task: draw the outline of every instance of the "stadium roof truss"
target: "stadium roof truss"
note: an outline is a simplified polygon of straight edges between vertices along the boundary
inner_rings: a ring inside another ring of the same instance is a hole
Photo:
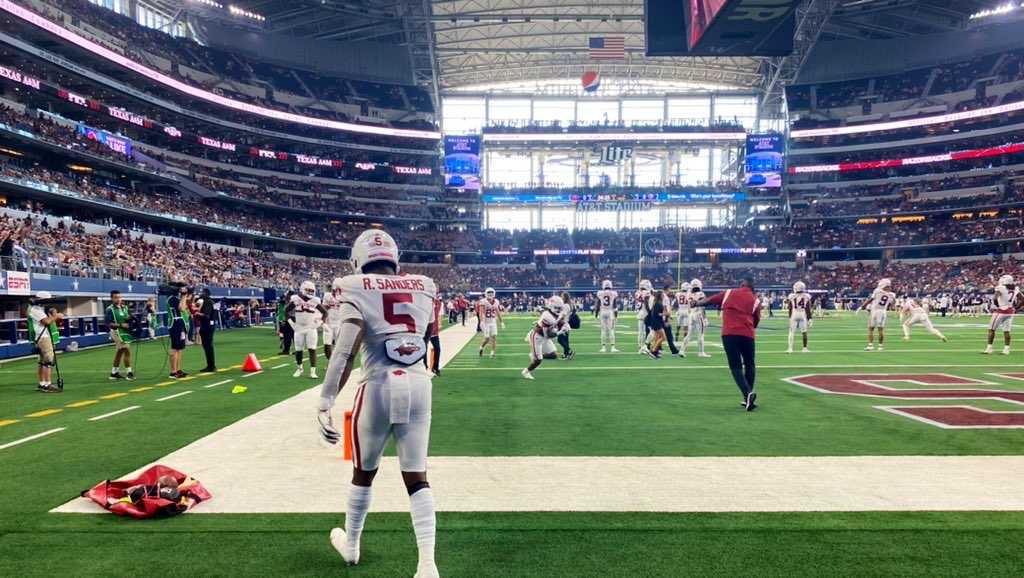
[[[760,86],[759,61],[751,58],[647,58],[644,54],[644,0],[431,0],[434,46],[441,89],[540,80],[561,80],[580,77],[586,70],[597,70],[607,77],[674,81],[751,89]],[[592,61],[589,56],[589,37],[624,36],[626,56],[623,61]]]

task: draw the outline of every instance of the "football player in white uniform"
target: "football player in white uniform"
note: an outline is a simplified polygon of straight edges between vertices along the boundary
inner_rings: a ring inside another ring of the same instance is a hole
[[[613,353],[619,352],[616,347],[615,328],[617,318],[618,296],[617,292],[613,288],[612,280],[603,280],[602,287],[596,294],[597,306],[597,313],[599,318],[601,330],[601,342],[602,346],[600,352],[605,354],[609,349]]]
[[[992,316],[988,333],[988,340],[984,354],[991,354],[995,337],[997,331],[1002,331],[1004,339],[1003,355],[1009,355],[1010,351],[1012,325],[1015,312],[1021,296],[1019,289],[1015,285],[1014,278],[1010,275],[1003,275],[995,288],[992,300]]]
[[[652,292],[652,286],[650,280],[641,280],[637,291],[634,298],[637,318],[637,334],[638,354],[647,354],[648,350],[647,345],[647,330],[646,319],[649,313],[649,298]]]
[[[691,340],[696,339],[698,344],[698,357],[712,357],[705,352],[705,332],[707,320],[704,307],[696,305],[706,297],[703,291],[702,282],[698,279],[693,279],[690,283],[690,291],[688,296],[689,304],[689,327],[680,350],[680,356],[685,357],[686,350]]]
[[[310,378],[317,378],[316,367],[316,350],[318,346],[318,331],[326,315],[326,310],[322,307],[320,298],[316,296],[316,287],[312,281],[306,281],[301,284],[299,293],[292,296],[290,302],[286,308],[286,313],[294,313],[294,321],[288,321],[293,324],[294,332],[294,344],[296,367],[293,377],[300,377],[303,373],[303,352],[308,350],[310,363]]]
[[[342,277],[335,277],[332,283],[332,288],[331,292],[324,295],[321,304],[326,312],[326,322],[323,326],[323,338],[325,357],[330,360],[332,353],[332,347],[336,339],[341,324],[340,311],[341,305],[343,301],[342,292]]]
[[[526,337],[531,346],[530,355],[531,361],[530,365],[522,370],[521,375],[526,379],[531,380],[535,379],[532,373],[541,364],[544,359],[558,359],[557,350],[552,340],[563,330],[561,318],[565,305],[561,297],[554,296],[547,299],[539,319]]]
[[[677,319],[676,328],[676,338],[681,336],[684,340],[689,330],[689,300],[690,284],[687,282],[683,282],[675,296],[676,300]],[[685,356],[681,350],[680,355]]]
[[[870,308],[868,323],[868,343],[865,350],[870,351],[874,350],[874,330],[878,329],[878,351],[884,351],[884,331],[887,319],[887,311],[896,302],[896,295],[891,290],[891,279],[884,278],[879,281],[877,286],[869,299],[864,302],[860,309]]]
[[[948,339],[937,329],[933,325],[929,317],[928,308],[911,297],[904,298],[900,313],[904,340],[910,340],[910,328],[914,325],[919,324],[924,325],[927,330],[945,343]]]
[[[341,436],[334,424],[330,412],[340,391],[350,377],[357,352],[362,351],[361,379],[355,395],[352,426],[353,474],[347,504],[344,529],[334,528],[330,535],[331,544],[348,564],[359,563],[361,534],[371,501],[371,486],[385,447],[393,437],[404,484],[409,496],[411,518],[418,550],[417,578],[438,577],[434,558],[436,523],[434,498],[425,472],[431,416],[432,375],[420,362],[427,350],[425,339],[432,331],[436,286],[430,278],[420,275],[398,275],[398,249],[393,239],[385,231],[372,229],[362,233],[353,243],[351,258],[353,274],[343,278],[342,323],[321,391],[317,417],[322,437],[330,443],[337,443]]]
[[[802,335],[803,349],[804,354],[808,352],[808,332],[810,321],[812,317],[811,308],[811,296],[806,291],[805,282],[799,281],[793,284],[793,291],[786,300],[789,318],[788,346],[787,353],[793,353],[795,332],[800,331]]]
[[[504,330],[505,326],[502,316],[502,307],[500,302],[496,298],[496,291],[492,288],[487,288],[484,292],[484,298],[478,301],[476,311],[478,318],[480,321],[483,338],[479,350],[479,356],[483,357],[485,348],[489,343],[491,346],[490,358],[493,358],[496,353],[498,329],[498,323]]]

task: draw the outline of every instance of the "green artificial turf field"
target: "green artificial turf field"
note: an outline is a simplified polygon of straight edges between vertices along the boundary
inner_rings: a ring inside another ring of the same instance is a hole
[[[1024,429],[946,429],[873,408],[879,405],[968,405],[999,412],[1020,407],[1004,400],[900,401],[821,393],[782,379],[816,373],[943,373],[993,382],[985,388],[1021,392],[1024,382],[987,374],[1024,370],[1022,355],[983,357],[985,320],[935,320],[951,341],[945,345],[915,327],[913,341],[903,343],[892,319],[886,352],[863,353],[863,316],[817,320],[811,335],[811,353],[786,355],[784,321],[767,319],[758,339],[760,410],[743,413],[717,343],[717,327],[709,328],[709,358],[651,360],[635,353],[635,334],[619,333],[621,355],[599,354],[598,330],[590,317],[573,337],[576,360],[544,362],[531,383],[518,376],[526,361],[528,318],[510,318],[495,359],[478,358],[474,339],[435,381],[432,456],[784,456],[857,455],[1020,455],[1024,449]],[[238,365],[250,350],[264,360],[265,373],[244,376],[237,368],[183,382],[168,382],[162,368],[164,349],[158,342],[142,345],[135,383],[107,381],[111,350],[103,348],[61,356],[67,391],[57,396],[34,392],[34,363],[25,359],[0,366],[0,446],[49,430],[66,429],[0,451],[0,576],[348,576],[407,576],[415,566],[415,547],[407,514],[370,514],[360,567],[345,568],[327,542],[327,530],[341,522],[339,514],[190,514],[167,520],[134,521],[107,515],[47,513],[100,480],[121,475],[315,384],[309,378],[291,379],[289,358],[273,358],[277,344],[271,330],[251,329],[218,333],[218,362],[223,368]],[[1024,571],[1024,514],[1017,512],[912,512],[671,514],[663,513],[440,513],[438,517],[438,563],[444,576],[1020,576]],[[185,370],[202,366],[200,348],[186,351]],[[139,408],[91,422],[93,418],[133,406]],[[621,322],[623,333],[634,328],[629,314]],[[229,393],[236,383],[250,388],[245,394]],[[337,480],[338,500],[342,502],[346,480]]]

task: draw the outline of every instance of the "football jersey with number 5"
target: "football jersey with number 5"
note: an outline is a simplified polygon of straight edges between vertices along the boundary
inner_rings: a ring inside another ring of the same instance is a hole
[[[432,279],[419,275],[399,275],[357,274],[344,277],[342,293],[344,302],[351,304],[360,312],[365,326],[362,367],[365,375],[372,380],[376,374],[386,374],[389,368],[402,365],[387,355],[385,342],[406,337],[412,338],[401,345],[403,355],[414,355],[425,353],[425,345],[422,340],[430,323],[434,321],[434,302],[437,291]],[[426,368],[417,363],[406,367],[410,372],[426,374]],[[422,352],[410,351],[418,347],[424,348]]]

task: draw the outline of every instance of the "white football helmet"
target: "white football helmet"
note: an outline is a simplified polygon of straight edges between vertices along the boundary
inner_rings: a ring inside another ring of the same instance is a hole
[[[486,288],[484,292],[485,297],[489,298],[493,298],[494,297],[496,293],[494,289],[492,288]]]
[[[878,283],[877,287],[880,289],[885,289],[891,287],[891,280],[887,278],[883,278],[878,281]]]
[[[691,290],[694,289],[701,290],[701,292],[703,288],[702,283],[699,279],[693,279],[690,283]]]
[[[612,289],[613,285],[611,280],[606,279],[602,281],[602,286],[601,284],[602,289],[607,290]]]
[[[396,241],[385,231],[378,229],[368,229],[359,235],[352,244],[350,260],[354,272],[359,273],[366,264],[377,261],[387,261],[393,264],[397,270],[399,266],[399,252]]]
[[[1013,276],[1009,275],[1004,275],[999,278],[999,285],[1008,286],[1014,284],[1014,280]]]
[[[684,293],[688,293],[690,291],[691,287],[690,283],[686,282],[682,282],[680,286],[680,291]]]
[[[335,277],[332,282],[332,289],[335,290],[339,290],[339,291],[343,289],[343,277]]]
[[[547,301],[546,308],[552,313],[556,316],[560,314],[564,306],[564,302],[560,296],[551,296]]]
[[[652,291],[652,285],[650,281],[646,279],[640,281],[639,288],[642,290]]]
[[[806,286],[804,282],[800,281],[797,282],[793,284],[793,291],[796,293],[802,293],[806,290]]]
[[[311,281],[304,281],[300,287],[300,293],[307,297],[313,297],[316,293],[316,288],[315,284]]]

